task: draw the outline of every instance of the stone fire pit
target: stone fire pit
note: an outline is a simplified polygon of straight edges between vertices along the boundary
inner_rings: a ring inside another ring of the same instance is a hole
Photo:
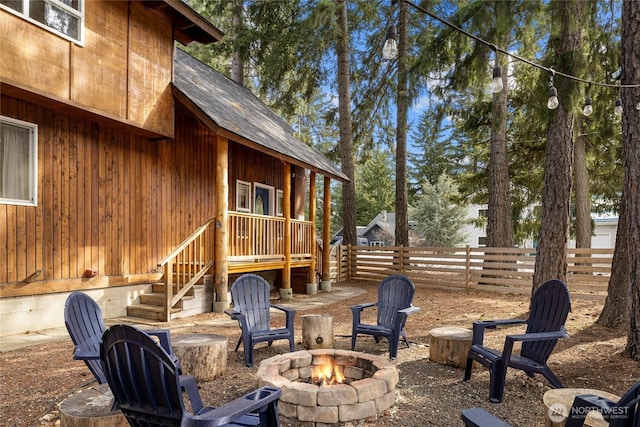
[[[396,403],[396,389],[399,379],[397,369],[388,359],[368,354],[342,350],[318,349],[317,350],[299,351],[276,356],[263,361],[257,373],[258,387],[269,385],[280,387],[282,392],[279,402],[279,412],[283,425],[300,425],[314,427],[331,425],[340,426],[346,423],[356,424],[360,421],[371,422]],[[343,383],[326,385],[313,378],[312,373],[319,365],[323,365],[327,359],[332,360],[336,371],[341,371],[345,378]]]

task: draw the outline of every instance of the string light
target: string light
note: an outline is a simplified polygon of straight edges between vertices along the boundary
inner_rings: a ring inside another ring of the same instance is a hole
[[[388,60],[392,60],[396,58],[398,54],[397,44],[396,39],[396,28],[393,24],[387,27],[386,38],[382,53],[384,58]]]
[[[618,97],[615,102],[614,113],[617,116],[621,116],[623,112],[622,102],[620,97]]]
[[[585,99],[585,101],[583,111],[583,115],[587,117],[591,115],[593,112],[592,101],[591,97],[587,96]]]
[[[503,88],[503,84],[501,67],[497,64],[493,69],[492,90],[493,93],[497,93],[501,92]]]
[[[554,85],[553,81],[554,75],[554,70],[551,69],[550,82],[550,87],[548,93],[549,98],[548,99],[547,105],[548,109],[552,110],[557,108],[559,105],[559,101],[557,97],[557,90]]]
[[[632,88],[639,88],[640,84],[626,84],[622,85],[618,82],[617,84],[598,82],[588,80],[555,70],[550,67],[546,67],[530,60],[508,51],[484,40],[470,33],[420,6],[419,6],[408,0],[399,0],[403,1],[417,10],[425,14],[447,26],[490,48],[495,52],[500,52],[512,58],[553,74],[556,74],[566,78],[591,85],[595,85],[605,87]],[[557,95],[557,89],[552,86],[549,90],[549,97],[548,106],[551,110],[558,107],[551,107],[558,102]],[[499,68],[496,64],[493,70],[492,91],[497,90],[496,74]],[[616,115],[622,115],[622,104],[620,98],[617,99],[614,111]],[[640,110],[640,101],[636,105],[636,109]],[[394,5],[398,0],[392,0]],[[585,109],[587,104],[585,99]],[[390,39],[387,35],[387,41]],[[395,35],[393,39],[395,44]],[[396,56],[397,54],[397,46],[396,48]],[[556,99],[552,102],[552,98]],[[583,110],[583,114],[585,114],[585,110]],[[620,100],[620,105],[617,104]]]

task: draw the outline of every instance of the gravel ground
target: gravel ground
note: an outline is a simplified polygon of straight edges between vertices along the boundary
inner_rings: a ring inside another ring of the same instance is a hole
[[[518,371],[508,370],[504,401],[499,404],[488,403],[488,374],[485,369],[475,370],[470,381],[463,382],[463,369],[437,364],[429,360],[429,330],[443,326],[458,326],[470,328],[473,320],[524,317],[528,307],[528,295],[482,291],[468,291],[418,288],[414,302],[422,311],[411,316],[405,329],[412,343],[411,347],[401,346],[396,363],[400,376],[396,405],[367,425],[386,426],[461,426],[460,411],[465,408],[481,406],[515,426],[544,426],[543,394],[550,388],[542,377],[530,378]],[[83,363],[71,359],[73,344],[68,340],[33,346],[0,354],[0,426],[53,426],[59,424],[57,405],[71,394],[92,385],[92,376]],[[560,341],[548,363],[566,387],[594,388],[621,395],[640,378],[640,364],[624,357],[623,350],[626,339],[624,331],[607,329],[594,324],[602,308],[602,299],[574,296],[573,307],[566,326],[572,337]],[[201,394],[206,405],[218,406],[255,388],[257,368],[244,367],[242,350],[233,352],[240,329],[223,314],[209,314],[173,321],[169,325],[173,335],[196,332],[221,334],[229,338],[228,367],[225,375],[211,382],[201,383]],[[297,348],[302,350],[300,314],[329,314],[334,316],[334,329],[336,348],[349,350],[351,325],[350,305],[375,301],[377,285],[371,283],[350,282],[341,286],[358,287],[366,292],[357,296],[299,311],[295,323]],[[261,343],[255,350],[256,367],[263,359],[288,351],[287,341],[279,341],[268,347]],[[376,345],[371,337],[361,336],[354,350],[388,356],[386,340]],[[506,330],[488,332],[487,340],[497,348],[501,348]],[[323,292],[313,297],[294,295],[294,302],[322,301]],[[274,324],[282,321],[283,317],[274,317]]]

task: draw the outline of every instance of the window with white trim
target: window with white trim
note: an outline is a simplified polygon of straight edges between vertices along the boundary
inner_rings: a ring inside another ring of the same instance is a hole
[[[236,180],[236,210],[240,212],[251,212],[251,183],[239,180]]]
[[[37,124],[30,123],[6,117],[0,116],[0,203],[5,204],[37,206]]]
[[[279,216],[283,216],[283,190],[276,190],[276,215]]]
[[[66,38],[79,43],[83,43],[84,0],[0,0],[0,8],[7,10],[25,19],[49,30]]]

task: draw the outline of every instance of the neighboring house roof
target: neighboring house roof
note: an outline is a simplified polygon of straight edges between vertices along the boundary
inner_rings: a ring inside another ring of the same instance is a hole
[[[274,156],[341,181],[349,181],[348,177],[344,174],[320,152],[294,137],[294,130],[249,90],[184,52],[178,49],[176,53],[174,76],[174,86],[180,93],[174,92],[177,98],[184,102],[191,103],[207,117],[199,117],[213,125],[220,134],[220,128],[229,132],[228,138]]]
[[[370,222],[366,229],[364,233],[365,234],[371,230],[376,226],[381,229],[387,233],[392,237],[395,237],[395,213],[381,212]]]

